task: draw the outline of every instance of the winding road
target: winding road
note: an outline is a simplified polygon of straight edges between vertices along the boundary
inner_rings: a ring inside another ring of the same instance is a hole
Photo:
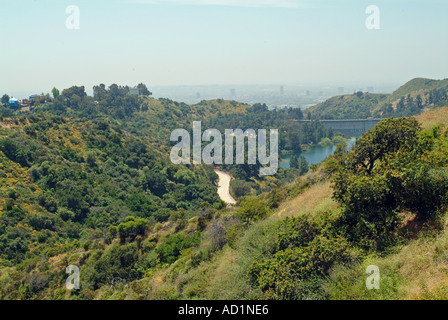
[[[235,204],[237,203],[235,199],[231,196],[230,191],[230,185],[231,177],[228,173],[215,169],[214,171],[216,172],[219,177],[218,184],[218,194],[221,200],[222,200],[228,204]]]

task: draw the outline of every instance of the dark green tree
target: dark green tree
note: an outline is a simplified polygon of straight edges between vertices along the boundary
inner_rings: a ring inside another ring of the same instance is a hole
[[[52,94],[54,99],[58,98],[60,96],[60,92],[59,91],[55,86],[52,90]]]
[[[421,95],[417,95],[416,100],[417,107],[420,109],[423,107],[423,103],[422,100]]]
[[[307,161],[304,156],[300,156],[299,161],[298,159],[298,164],[299,174],[302,175],[308,172],[309,170],[309,165]]]
[[[4,94],[1,99],[1,103],[4,105],[7,105],[9,103],[10,97],[6,94]]]
[[[293,154],[290,159],[290,168],[297,169],[299,168],[299,162],[297,156],[294,154]]]
[[[148,90],[147,86],[143,83],[141,83],[137,85],[137,87],[139,91],[139,95],[141,95],[148,96],[153,94]]]
[[[400,219],[399,213],[406,210],[415,213],[418,219],[424,220],[434,217],[445,202],[448,191],[448,175],[442,170],[434,170],[427,160],[425,153],[430,151],[432,147],[432,137],[421,135],[421,127],[415,118],[390,118],[380,122],[375,128],[364,134],[351,151],[340,156],[340,163],[334,175],[334,190],[333,197],[343,206],[343,213],[338,223],[349,239],[367,248],[383,249],[395,243]]]

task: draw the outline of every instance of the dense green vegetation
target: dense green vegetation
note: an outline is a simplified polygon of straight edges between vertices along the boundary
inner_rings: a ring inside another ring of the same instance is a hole
[[[117,278],[127,281],[143,278],[147,269],[175,262],[184,250],[198,246],[205,223],[211,218],[211,214],[224,206],[216,192],[216,175],[210,165],[188,166],[171,164],[168,156],[170,147],[169,136],[171,131],[180,127],[189,128],[194,120],[201,119],[206,125],[225,115],[244,120],[244,125],[256,128],[256,125],[281,125],[292,111],[272,112],[263,106],[263,123],[250,117],[259,113],[258,107],[220,100],[202,102],[195,107],[165,99],[152,99],[145,85],[139,84],[140,96],[129,94],[129,87],[113,85],[107,88],[103,85],[95,86],[93,97],[88,96],[81,85],[60,91],[54,87],[52,91],[54,99],[33,99],[30,109],[14,110],[5,105],[0,124],[0,158],[1,162],[0,211],[0,264],[4,270],[1,275],[11,275],[15,280],[4,284],[2,296],[12,298],[27,298],[46,295],[42,290],[50,284],[60,284],[61,272],[54,274],[46,268],[60,256],[76,256],[79,251],[84,252],[85,288],[93,292]],[[293,179],[298,173],[293,170],[280,170],[278,176],[260,183],[254,182],[258,176],[258,167],[254,164],[240,182],[251,183],[251,187],[240,193],[241,197],[256,190],[269,189]],[[157,229],[173,233],[165,239],[148,240],[148,234]],[[25,270],[37,268],[31,276]],[[99,273],[111,269],[107,277]],[[268,124],[271,114],[274,121]],[[189,230],[191,218],[194,222]]]
[[[50,114],[65,118],[96,121],[103,120],[121,130],[143,139],[148,149],[152,149],[162,153],[168,153],[170,148],[174,143],[170,143],[170,133],[177,128],[184,128],[191,132],[193,121],[201,120],[203,130],[214,127],[224,134],[226,128],[241,129],[278,129],[280,133],[279,152],[299,152],[308,145],[320,143],[324,139],[332,139],[337,135],[331,129],[327,130],[318,122],[307,123],[300,126],[293,120],[304,118],[300,108],[289,108],[269,111],[265,104],[257,104],[251,106],[233,101],[216,100],[204,101],[192,106],[163,98],[157,99],[149,97],[151,93],[143,83],[137,86],[139,90],[140,96],[130,94],[130,87],[113,84],[108,87],[102,84],[93,87],[93,96],[88,96],[83,86],[73,86],[59,93],[59,89],[53,88],[54,101],[42,100],[35,98],[30,111],[8,109],[3,116],[20,115],[46,115]],[[237,181],[232,183],[232,190],[235,195],[240,196],[268,191],[284,183],[291,182],[296,176],[306,172],[302,170],[286,170],[280,169],[274,180],[258,176],[260,164],[252,165],[223,165],[223,168],[231,173]],[[132,158],[125,161],[144,161],[139,154],[134,154]],[[164,190],[162,185],[158,190],[151,190],[154,195],[161,196]],[[150,179],[158,179],[156,174],[148,173]],[[122,132],[111,138],[117,140]],[[25,130],[34,130],[26,126]],[[97,130],[104,130],[101,126]],[[140,169],[134,165],[133,169]],[[246,187],[239,188],[242,184]],[[89,159],[93,159],[91,154]]]
[[[448,124],[445,116],[447,108],[436,110],[420,122],[413,118],[387,118],[359,139],[350,152],[340,144],[334,155],[307,173],[308,166],[302,157],[291,161],[292,169],[279,171],[275,176],[257,177],[253,166],[226,166],[238,179],[232,181],[233,192],[239,197],[238,206],[228,207],[217,197],[213,167],[204,165],[173,165],[168,159],[170,129],[190,126],[194,118],[222,130],[227,127],[256,128],[261,123],[266,129],[279,126],[286,134],[294,124],[289,121],[296,110],[269,111],[264,105],[250,106],[228,101],[206,101],[190,106],[168,100],[128,95],[126,87],[95,88],[96,97],[88,97],[81,86],[61,91],[53,90],[54,102],[37,103],[29,112],[0,120],[0,299],[351,299],[446,298],[446,274],[438,270],[445,265],[448,248],[447,216],[448,194]],[[309,127],[298,127],[299,136],[286,141],[284,146],[295,141],[301,147],[334,137],[317,122],[311,122]],[[367,265],[378,265],[381,272],[381,290],[366,290],[366,269]],[[81,269],[80,290],[66,290],[66,268],[74,264]],[[427,278],[435,275],[430,287],[421,287]],[[425,268],[429,271],[420,277],[418,272]]]
[[[401,212],[409,211],[415,214],[415,220],[423,222],[436,219],[446,208],[448,191],[447,160],[446,154],[441,153],[434,145],[439,134],[437,127],[431,132],[422,133],[420,126],[416,120],[411,118],[403,118],[395,119],[391,118],[381,122],[375,129],[367,132],[354,148],[352,152],[344,157],[341,162],[342,166],[335,174],[334,197],[344,208],[340,223],[351,241],[356,242],[360,247],[373,248],[381,250],[393,244],[398,239],[397,234]]]
[[[28,117],[16,118],[19,124],[17,128],[0,132],[0,148],[5,177],[11,180],[9,188],[15,187],[15,192],[4,189],[5,203],[2,223],[6,234],[14,229],[17,224],[26,224],[38,231],[44,230],[48,235],[41,245],[45,247],[56,241],[79,239],[84,230],[102,230],[112,225],[116,225],[127,216],[138,216],[154,222],[166,221],[171,214],[181,209],[189,214],[200,207],[203,201],[212,205],[218,203],[214,182],[217,177],[211,168],[201,166],[190,168],[172,165],[166,157],[150,149],[144,139],[125,134],[121,129],[103,120],[93,121],[75,121],[56,116],[44,115],[33,115]],[[23,211],[24,202],[35,202],[39,208],[35,214],[15,214]],[[8,255],[8,260],[18,262],[25,257],[18,251],[16,256]],[[29,194],[23,194],[14,183],[23,183]],[[27,242],[32,242],[40,236],[36,233],[35,237],[27,236]],[[30,177],[24,182],[20,175],[24,172]],[[27,126],[21,126],[19,122],[25,122]],[[23,254],[27,254],[26,245]]]
[[[351,95],[342,95],[333,97],[317,105],[310,108],[309,111],[314,119],[365,119],[371,117],[376,107],[381,101],[388,96],[385,94],[378,94],[358,92]]]

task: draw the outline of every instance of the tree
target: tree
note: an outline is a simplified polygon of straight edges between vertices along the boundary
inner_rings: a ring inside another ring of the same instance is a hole
[[[90,152],[87,153],[86,161],[87,165],[91,168],[97,167],[96,166],[96,157],[94,153]]]
[[[327,130],[327,133],[326,134],[329,139],[333,139],[334,135],[334,131],[330,126]]]
[[[427,160],[432,158],[426,154],[432,149],[432,136],[421,135],[421,127],[415,118],[391,118],[382,121],[374,128],[363,135],[350,153],[342,154],[333,179],[334,185],[333,197],[342,205],[343,212],[338,224],[349,240],[357,243],[366,248],[383,249],[395,243],[400,220],[399,212],[408,211],[415,213],[417,218],[423,220],[434,217],[445,202],[448,191],[448,175],[442,170],[433,169],[433,165]]]
[[[98,101],[101,101],[105,99],[107,95],[107,91],[105,85],[103,84],[99,84],[101,85],[95,86],[93,87],[93,91],[94,99]]]
[[[139,95],[143,95],[146,96],[152,95],[152,94],[148,89],[146,85],[142,83],[141,83],[137,85],[137,87],[139,91]]]
[[[299,162],[297,156],[294,154],[293,154],[290,159],[290,168],[297,169],[299,168]]]
[[[60,96],[60,92],[59,91],[55,86],[52,90],[52,94],[54,99],[58,98]]]
[[[420,110],[423,106],[421,95],[417,95],[416,100],[417,106]]]
[[[378,160],[382,159],[387,154],[396,151],[401,148],[406,146],[410,149],[417,141],[417,132],[421,130],[421,128],[418,122],[415,118],[403,118],[405,117],[396,119],[392,118],[386,119],[377,124],[375,128],[365,133],[362,138],[358,141],[354,147],[349,160],[352,166],[352,169],[356,171],[362,171],[370,176]]]
[[[309,165],[305,157],[303,156],[302,155],[299,159],[298,164],[299,174],[302,175],[308,172],[309,170]]]
[[[10,98],[7,94],[4,94],[1,99],[1,103],[4,105],[8,105]]]
[[[118,234],[120,239],[120,243],[123,244],[127,242],[133,242],[137,236],[144,236],[149,224],[148,220],[138,217],[133,217],[131,216],[126,218],[126,221],[118,225]]]
[[[166,193],[166,185],[167,181],[166,176],[162,173],[153,171],[149,171],[145,173],[141,180],[142,187],[146,190],[149,190],[154,194],[160,197],[165,193]]]
[[[82,98],[86,96],[85,87],[83,86],[73,86],[71,87],[62,91],[62,96],[64,96],[64,98],[70,98],[74,95],[78,96],[78,98]]]
[[[231,188],[233,193],[237,198],[242,197],[250,193],[251,189],[251,185],[250,183],[243,180],[236,179],[236,180],[231,181]]]
[[[403,97],[401,97],[397,105],[397,111],[399,112],[403,112],[405,108],[405,98]]]

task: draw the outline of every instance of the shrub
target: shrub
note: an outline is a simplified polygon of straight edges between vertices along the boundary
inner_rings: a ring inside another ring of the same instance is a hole
[[[268,211],[268,204],[261,200],[255,197],[251,197],[246,199],[242,201],[241,205],[238,209],[236,215],[243,223],[248,224],[263,218],[267,215]]]
[[[199,244],[201,233],[196,232],[193,237],[187,238],[179,234],[176,234],[165,239],[155,250],[158,255],[160,262],[164,262],[170,264],[177,260],[180,255],[182,250],[186,249]]]
[[[94,291],[103,285],[110,284],[115,279],[120,279],[123,281],[130,281],[135,280],[141,277],[142,273],[135,268],[135,265],[138,261],[138,252],[135,244],[130,244],[123,246],[114,244],[108,247],[108,249],[102,254],[92,255],[87,264],[85,275],[86,284],[87,289],[92,288]],[[83,273],[81,273],[81,282],[83,279]]]
[[[131,242],[135,240],[137,236],[143,236],[145,233],[149,225],[149,221],[145,219],[137,217],[127,217],[126,221],[118,225],[118,232],[121,244],[123,244],[127,242]]]
[[[305,241],[297,237],[300,231],[305,232],[307,222],[303,221],[294,221],[299,228],[298,232],[286,232],[286,238],[290,240],[286,248],[278,251],[272,257],[254,261],[249,267],[249,273],[257,286],[263,291],[266,299],[321,299],[325,297],[322,285],[324,278],[336,264],[350,264],[356,258],[356,254],[352,250],[348,242],[342,236],[333,236],[325,231],[319,234],[308,234]],[[277,242],[284,245],[285,233],[279,233]],[[281,245],[277,249],[284,247]]]

